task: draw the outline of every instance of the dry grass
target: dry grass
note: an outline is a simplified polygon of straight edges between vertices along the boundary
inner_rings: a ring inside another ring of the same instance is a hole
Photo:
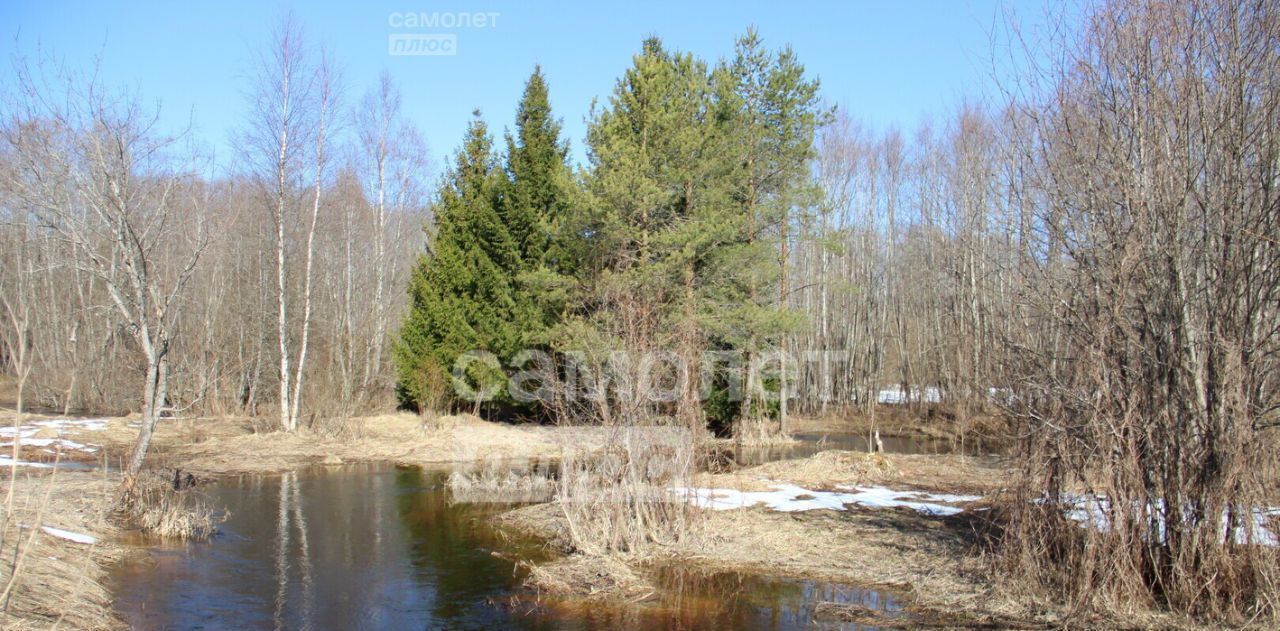
[[[735,570],[867,586],[905,594],[914,620],[935,627],[1035,628],[1060,626],[1070,613],[1063,606],[1032,593],[1008,591],[991,574],[987,548],[991,517],[986,505],[953,517],[930,517],[908,509],[858,509],[785,513],[759,508],[724,511],[701,511],[680,540],[652,543],[641,557],[634,555],[610,555],[610,566],[625,563],[633,576],[641,563],[661,557],[711,570]],[[1008,469],[1000,462],[953,456],[912,456],[825,451],[807,459],[771,463],[732,474],[700,475],[697,484],[752,489],[762,484],[762,478],[816,488],[841,484],[873,483],[940,491],[991,492],[1009,479]],[[607,566],[594,555],[573,554],[568,560],[539,567],[535,587],[558,596],[634,597],[643,590],[615,588],[599,571]],[[570,524],[560,506],[546,504],[522,508],[500,516],[500,525],[545,538],[551,546],[570,552],[577,549]],[[1098,618],[1091,623],[1103,627],[1121,625],[1136,628],[1199,628],[1184,619],[1147,609],[1134,611],[1124,619]],[[858,612],[828,611],[833,620]]]
[[[597,555],[574,554],[561,561],[536,567],[535,587],[556,597],[635,598],[644,592],[626,578],[657,557],[711,571],[740,571],[864,586],[903,594],[909,602],[908,611],[923,625],[946,628],[1059,628],[1066,619],[1064,607],[1025,593],[1009,593],[989,577],[989,561],[979,553],[978,537],[986,525],[972,513],[946,518],[924,516],[908,509],[864,509],[786,513],[757,508],[727,511],[704,511],[681,542],[653,546],[643,555],[605,555],[613,560],[606,565]],[[555,505],[543,504],[518,509],[501,516],[500,524],[527,534],[541,534],[553,547],[570,548],[564,515]],[[1122,619],[1094,619],[1095,628],[1202,629],[1177,617],[1146,610]],[[617,587],[601,572],[620,563],[629,567]],[[831,612],[836,619],[844,612]]]
[[[812,489],[830,490],[837,485],[872,484],[940,492],[985,494],[1003,488],[1013,472],[1002,458],[953,455],[906,455],[832,450],[821,452],[807,458],[777,461],[728,473],[698,475],[696,481],[699,486],[753,490],[767,490],[771,481],[784,481]]]
[[[796,442],[792,437],[779,431],[779,423],[767,417],[755,417],[757,418],[742,419],[735,424],[733,441],[737,444],[745,446],[765,446],[790,444]]]
[[[19,470],[15,488],[12,511],[5,511],[0,542],[0,575],[9,592],[0,627],[8,629],[118,629],[124,626],[112,611],[112,598],[105,586],[108,566],[118,560],[121,550],[110,542],[118,531],[105,517],[119,481],[112,476],[87,472],[58,471],[53,475],[46,473],[33,474]],[[95,544],[83,544],[52,536],[32,525],[48,526],[96,538]]]
[[[162,420],[157,426],[149,461],[152,467],[178,466],[201,477],[261,473],[278,473],[325,462],[325,458],[336,457],[345,462],[390,462],[419,465],[481,460],[556,457],[564,446],[593,448],[605,444],[607,434],[599,427],[509,425],[487,422],[469,414],[424,417],[407,412],[363,417],[310,419],[297,433],[280,432],[270,419],[227,417]],[[89,431],[69,427],[64,438],[104,447],[101,453],[64,452],[64,457],[118,465],[129,452],[138,433],[136,416],[107,418],[105,430]],[[26,422],[54,417],[27,416]]]
[[[167,477],[152,473],[141,476],[116,506],[116,515],[130,525],[137,528],[144,534],[171,539],[188,540],[205,540],[216,531],[216,525],[225,519],[225,515],[209,505],[195,488],[182,488],[181,477],[172,483]]]
[[[513,426],[487,422],[470,415],[444,416],[429,422],[415,414],[398,413],[336,421],[318,421],[296,433],[277,432],[271,425],[256,427],[248,420],[223,418],[161,423],[155,441],[156,461],[178,463],[185,469],[203,476],[281,472],[322,463],[335,457],[344,462],[391,462],[413,465],[493,459],[552,456],[559,450],[544,428]],[[189,441],[183,426],[204,428],[203,440]],[[131,442],[132,434],[122,436],[122,444]]]
[[[531,567],[525,583],[541,596],[553,596],[560,599],[616,602],[621,601],[637,602],[655,596],[658,588],[634,570],[632,565],[617,555],[591,555],[579,554]]]
[[[498,462],[491,461],[481,464],[471,471],[454,470],[447,479],[453,501],[466,502],[532,503],[549,501],[553,495],[556,484],[555,480],[544,472],[520,473]]]
[[[1010,440],[1009,423],[999,415],[991,413],[972,413],[962,418],[947,404],[929,404],[918,407],[913,406],[884,404],[876,406],[874,419],[861,409],[854,406],[830,409],[826,413],[797,416],[791,420],[792,430],[799,432],[839,431],[864,434],[876,429],[884,436],[924,437],[957,441],[966,440],[1000,443]]]
[[[562,454],[554,504],[564,513],[574,548],[589,555],[599,555],[616,552],[640,552],[653,543],[666,544],[677,542],[685,536],[695,513],[687,503],[675,500],[667,490],[673,486],[679,486],[691,479],[694,469],[694,450],[686,433],[675,428],[617,427],[606,448],[591,450],[566,450]]]

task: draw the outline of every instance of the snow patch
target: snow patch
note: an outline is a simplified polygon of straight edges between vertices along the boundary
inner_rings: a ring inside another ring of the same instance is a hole
[[[0,455],[0,469],[15,466],[21,467],[42,468],[77,469],[86,469],[90,467],[82,463],[74,462],[60,462],[56,464],[50,463],[19,460],[15,463],[11,456],[5,455]]]
[[[1064,516],[1078,523],[1085,528],[1091,528],[1104,533],[1110,531],[1110,500],[1104,496],[1064,495],[1062,502],[1065,507]],[[1252,529],[1242,525],[1231,527],[1229,516],[1224,512],[1221,518],[1221,534],[1225,537],[1230,527],[1233,540],[1238,544],[1245,545],[1250,543],[1271,547],[1280,546],[1280,540],[1268,527],[1268,520],[1280,514],[1280,508],[1275,507],[1263,508],[1255,507],[1252,511]],[[1156,522],[1157,535],[1160,541],[1164,541],[1166,534],[1166,524],[1163,499],[1156,499],[1147,506],[1146,514]],[[1189,520],[1193,518],[1194,512],[1191,505],[1183,506],[1183,517]]]
[[[21,461],[17,461],[15,466],[38,468],[53,468],[54,465],[47,463]],[[0,456],[0,467],[9,467],[15,465],[15,461],[10,456]]]
[[[83,451],[92,453],[98,451],[99,447],[59,438],[19,438],[18,441],[23,447],[42,447],[51,450],[61,448],[61,449]],[[13,447],[14,442],[7,442],[5,443],[0,443],[0,449]]]
[[[48,449],[78,450],[92,453],[99,450],[99,446],[72,441],[61,437],[68,430],[83,431],[101,431],[106,429],[107,421],[100,419],[73,420],[69,419],[48,419],[36,421],[16,427],[10,426],[0,427],[0,439],[9,439],[8,443],[0,443],[0,449],[13,446],[15,441],[24,446],[41,447]],[[36,436],[40,431],[54,429],[60,437],[54,438]]]
[[[43,532],[51,536],[78,543],[90,545],[96,543],[96,538],[90,535],[73,532],[45,525],[41,528]]]
[[[761,505],[772,510],[783,512],[795,512],[813,510],[844,510],[850,505],[872,508],[907,507],[926,515],[941,516],[952,515],[962,512],[964,508],[948,504],[976,501],[980,496],[936,494],[918,491],[901,491],[878,487],[864,487],[842,486],[837,488],[849,492],[816,491],[789,484],[772,484],[774,490],[756,492],[727,489],[678,487],[671,490],[697,506],[714,510],[727,510]]]

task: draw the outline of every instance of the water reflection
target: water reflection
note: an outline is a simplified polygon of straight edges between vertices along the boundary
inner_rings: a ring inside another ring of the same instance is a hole
[[[519,588],[524,574],[510,558],[544,561],[548,553],[535,541],[509,540],[486,521],[510,505],[451,502],[444,473],[382,466],[360,466],[230,480],[210,488],[211,500],[231,510],[221,535],[207,543],[154,547],[118,568],[115,574],[116,607],[135,629],[265,628],[296,629],[434,628],[599,629],[629,628],[720,629],[792,629],[809,627],[818,602],[855,602],[881,611],[896,611],[898,604],[878,593],[818,583],[763,578],[737,574],[699,574],[672,568],[655,569],[655,580],[664,587],[659,597],[641,605],[608,607],[567,603],[529,605],[533,600]],[[865,628],[846,622],[829,628]]]

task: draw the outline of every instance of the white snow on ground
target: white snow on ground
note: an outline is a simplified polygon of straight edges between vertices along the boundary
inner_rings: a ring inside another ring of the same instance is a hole
[[[96,543],[96,538],[90,535],[83,534],[60,529],[45,525],[41,528],[43,532],[49,535],[78,543],[90,545]]]
[[[882,389],[877,392],[877,402],[881,404],[898,405],[906,404],[911,402],[938,403],[942,401],[942,391],[935,386],[905,390],[900,386]],[[1012,389],[991,387],[988,391],[988,397],[994,402],[1007,404],[1013,402],[1014,398]]]
[[[43,468],[52,468],[69,469],[85,469],[90,467],[86,464],[78,462],[65,461],[57,463],[26,461],[20,460],[16,462],[16,466],[20,467]],[[11,456],[7,455],[0,455],[0,469],[8,468],[15,465]]]
[[[843,510],[849,505],[876,508],[907,507],[927,515],[952,515],[964,511],[961,507],[948,505],[978,500],[978,496],[935,494],[918,491],[897,491],[881,487],[839,487],[844,492],[816,491],[789,484],[772,484],[774,490],[754,492],[733,489],[677,488],[671,490],[698,506],[715,510],[725,510],[762,505],[775,511],[790,512],[827,509],[832,510]]]
[[[25,447],[41,447],[53,450],[58,448],[65,449],[84,451],[92,453],[98,451],[99,447],[64,439],[52,438],[18,438],[21,445]],[[0,443],[0,449],[13,447],[12,442]]]
[[[15,428],[11,426],[0,427],[0,439],[11,439],[7,442],[0,443],[0,449],[13,446],[13,438],[24,446],[42,447],[51,451],[55,449],[76,450],[92,453],[98,451],[99,446],[81,443],[63,438],[36,438],[35,434],[46,429],[53,429],[61,435],[68,430],[87,431],[100,431],[106,429],[107,421],[99,419],[73,420],[68,419],[50,419],[32,422]]]
[[[1064,512],[1065,516],[1086,528],[1091,526],[1101,532],[1107,532],[1110,527],[1110,502],[1106,497],[1098,496],[1070,495],[1063,498],[1063,502],[1069,507]],[[1254,508],[1252,512],[1253,522],[1252,543],[1272,547],[1280,546],[1280,540],[1268,527],[1268,520],[1280,516],[1280,508]],[[1163,500],[1156,499],[1148,508],[1147,512],[1157,520],[1158,535],[1163,542],[1165,535],[1165,526],[1163,512]],[[1233,539],[1238,544],[1250,544],[1250,530],[1242,525],[1232,528]],[[1221,532],[1225,536],[1229,526],[1229,517],[1224,513],[1222,517]],[[1191,506],[1186,506],[1183,513],[1189,518],[1192,513]]]
[[[54,464],[48,463],[18,461],[15,465],[22,467],[45,468],[53,468]],[[14,465],[13,459],[9,456],[0,456],[0,467],[9,467]]]

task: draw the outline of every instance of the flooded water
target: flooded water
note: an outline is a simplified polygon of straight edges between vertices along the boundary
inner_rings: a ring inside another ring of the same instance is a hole
[[[445,472],[371,465],[309,470],[280,476],[245,477],[221,482],[208,488],[209,500],[231,511],[221,533],[210,542],[148,547],[118,568],[113,576],[117,610],[136,629],[361,629],[365,628],[472,629],[810,629],[820,602],[841,603],[895,615],[902,605],[891,595],[852,587],[732,573],[702,574],[672,567],[654,571],[662,593],[649,602],[632,606],[531,605],[535,601],[520,586],[525,575],[514,559],[544,561],[548,553],[532,541],[510,540],[487,524],[487,519],[511,506],[452,502]],[[854,622],[829,622],[823,628],[868,629]]]

